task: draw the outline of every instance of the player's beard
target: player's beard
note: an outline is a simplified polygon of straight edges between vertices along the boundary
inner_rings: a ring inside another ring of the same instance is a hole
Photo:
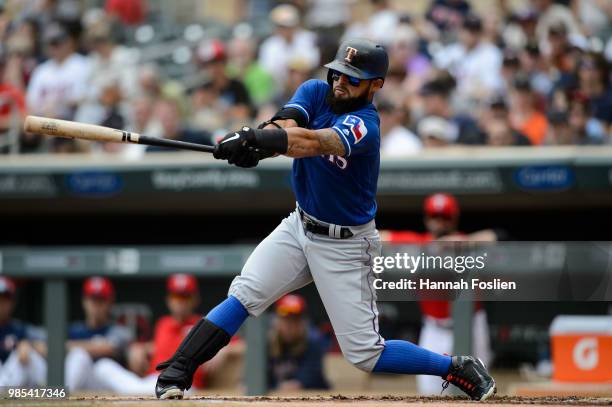
[[[351,112],[358,110],[370,102],[368,98],[368,92],[367,90],[357,97],[341,98],[334,96],[333,89],[331,86],[327,93],[326,97],[326,101],[333,113],[338,114],[343,114]]]

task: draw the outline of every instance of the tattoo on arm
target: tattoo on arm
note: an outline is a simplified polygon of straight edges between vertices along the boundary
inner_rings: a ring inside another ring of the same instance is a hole
[[[345,155],[345,149],[338,134],[332,129],[328,128],[327,129],[313,130],[301,128],[287,128],[288,140],[288,149],[286,155],[295,158],[309,157],[321,155]]]
[[[316,132],[318,136],[320,142],[321,148],[321,154],[330,155],[342,156],[346,153],[344,145],[340,139],[340,137],[337,132],[330,128],[318,130]]]

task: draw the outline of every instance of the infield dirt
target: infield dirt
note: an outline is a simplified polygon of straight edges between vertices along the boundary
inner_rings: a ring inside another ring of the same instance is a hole
[[[612,398],[556,397],[531,397],[500,396],[484,402],[475,402],[459,397],[429,397],[395,396],[391,395],[378,397],[366,396],[349,396],[336,395],[332,396],[290,397],[238,397],[192,396],[182,400],[174,400],[160,401],[150,397],[106,397],[102,396],[80,397],[74,397],[67,400],[42,401],[30,401],[0,400],[0,405],[10,405],[68,407],[100,405],[135,407],[144,406],[185,407],[189,406],[208,407],[238,407],[242,406],[273,407],[287,406],[296,407],[305,407],[324,406],[329,407],[355,405],[362,407],[388,406],[399,407],[421,405],[426,405],[439,407],[466,406],[472,406],[486,404],[498,407],[513,406],[578,406],[612,406]]]

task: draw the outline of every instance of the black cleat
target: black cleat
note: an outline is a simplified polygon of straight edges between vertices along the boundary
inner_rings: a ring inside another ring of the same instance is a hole
[[[175,384],[169,384],[165,385],[158,380],[155,389],[155,393],[158,399],[182,399],[183,397],[184,390]]]
[[[496,386],[495,382],[486,369],[485,365],[480,359],[470,356],[452,356],[451,365],[448,375],[444,377],[445,381],[442,389],[446,389],[450,383],[451,383],[463,391],[473,400],[482,401],[487,399],[496,393]]]

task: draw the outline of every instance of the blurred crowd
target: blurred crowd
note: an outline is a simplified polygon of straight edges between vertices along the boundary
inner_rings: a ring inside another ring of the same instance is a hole
[[[86,8],[77,0],[0,0],[0,132],[0,148],[8,152],[107,152],[137,159],[152,147],[86,143],[22,134],[11,143],[1,143],[27,113],[103,125],[151,135],[212,145],[229,130],[263,122],[284,104],[300,84],[311,77],[325,78],[321,65],[333,58],[340,40],[350,37],[367,37],[386,45],[391,60],[387,79],[375,102],[381,115],[382,155],[406,156],[426,149],[460,145],[520,146],[538,145],[597,145],[610,143],[612,135],[612,95],[610,63],[612,59],[612,3],[608,0],[492,0],[485,14],[466,0],[424,0],[426,13],[406,14],[396,2],[384,0],[343,0],[245,1],[242,20],[213,37],[207,36],[189,45],[187,56],[194,75],[173,78],[155,61],[141,62],[138,44],[133,39],[138,27],[148,23],[146,0],[100,1],[101,8]],[[369,8],[367,13],[356,13],[357,6]],[[264,27],[255,15],[265,13]]]

